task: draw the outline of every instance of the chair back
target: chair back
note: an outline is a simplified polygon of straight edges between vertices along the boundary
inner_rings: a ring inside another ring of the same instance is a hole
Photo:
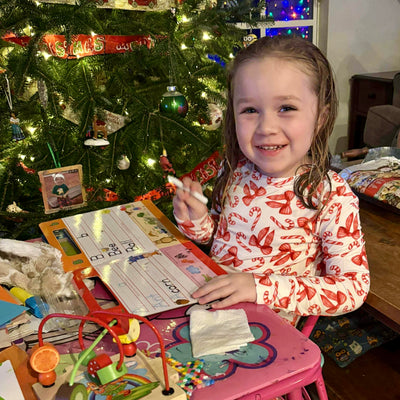
[[[311,315],[313,316],[308,316],[301,330],[302,333],[307,337],[309,337],[319,317],[320,316]]]

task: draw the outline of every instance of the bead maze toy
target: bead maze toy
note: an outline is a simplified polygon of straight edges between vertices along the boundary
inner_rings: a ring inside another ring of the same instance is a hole
[[[178,380],[178,374],[168,365],[163,340],[155,326],[145,318],[134,314],[103,311],[98,310],[92,312],[85,316],[57,313],[47,315],[39,325],[38,334],[38,343],[33,349],[30,359],[30,364],[33,370],[37,372],[39,383],[32,386],[40,400],[87,400],[98,397],[90,397],[93,393],[102,394],[108,399],[126,399],[132,400],[144,398],[149,399],[186,400],[186,393],[176,384]],[[43,342],[43,327],[50,318],[62,318],[80,320],[78,340],[81,349],[76,362],[63,369],[61,374],[57,375],[55,371],[60,361],[60,355],[56,348],[51,344]],[[160,347],[160,357],[149,359],[137,350],[135,342],[140,336],[140,326],[139,321],[147,325],[156,336]],[[142,384],[130,388],[124,380],[128,373],[126,361],[134,359],[145,373],[146,377],[142,379]],[[93,322],[103,329],[89,347],[85,348],[83,336],[83,327],[86,322]],[[108,333],[118,348],[118,353],[111,357],[108,353],[96,354],[94,349]],[[78,374],[84,375],[88,383],[76,382]]]

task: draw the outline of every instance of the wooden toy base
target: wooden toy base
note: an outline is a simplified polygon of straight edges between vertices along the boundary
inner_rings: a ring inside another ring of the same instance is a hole
[[[136,367],[125,376],[128,382],[132,376],[134,380],[140,381],[141,378],[134,373],[138,371],[144,372],[145,377],[152,382],[160,381],[160,385],[156,388],[148,395],[142,398],[148,400],[160,400],[164,398],[168,398],[168,400],[186,400],[186,394],[181,387],[176,384],[179,378],[178,372],[167,365],[170,386],[175,392],[171,395],[166,396],[161,393],[164,388],[164,382],[161,358],[158,357],[153,359],[146,357],[142,352],[138,351],[135,357],[125,358],[125,362],[128,367],[134,363]],[[57,378],[55,384],[50,387],[44,387],[39,383],[33,384],[33,388],[39,400],[56,400],[56,393],[61,385],[69,381],[74,365],[78,358],[78,354],[67,354],[61,356],[60,363],[56,370],[57,374]],[[81,365],[75,378],[75,383],[83,383],[89,390],[85,376],[86,367]],[[114,361],[119,361],[119,355],[115,355],[110,358]]]

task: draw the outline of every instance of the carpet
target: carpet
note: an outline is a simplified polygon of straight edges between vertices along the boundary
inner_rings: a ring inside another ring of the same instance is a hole
[[[345,315],[334,317],[320,317],[317,322],[309,338],[316,343],[321,349],[323,353],[333,359],[339,367],[345,367],[369,350],[379,346],[400,336],[395,332],[374,318],[361,308],[351,313]]]

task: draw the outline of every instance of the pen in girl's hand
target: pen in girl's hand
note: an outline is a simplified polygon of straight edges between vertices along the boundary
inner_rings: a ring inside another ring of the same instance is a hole
[[[168,178],[168,182],[173,184],[178,188],[188,192],[195,198],[205,205],[207,205],[208,200],[205,196],[198,192],[192,191],[188,188],[183,185],[182,181],[173,176],[169,175]]]

